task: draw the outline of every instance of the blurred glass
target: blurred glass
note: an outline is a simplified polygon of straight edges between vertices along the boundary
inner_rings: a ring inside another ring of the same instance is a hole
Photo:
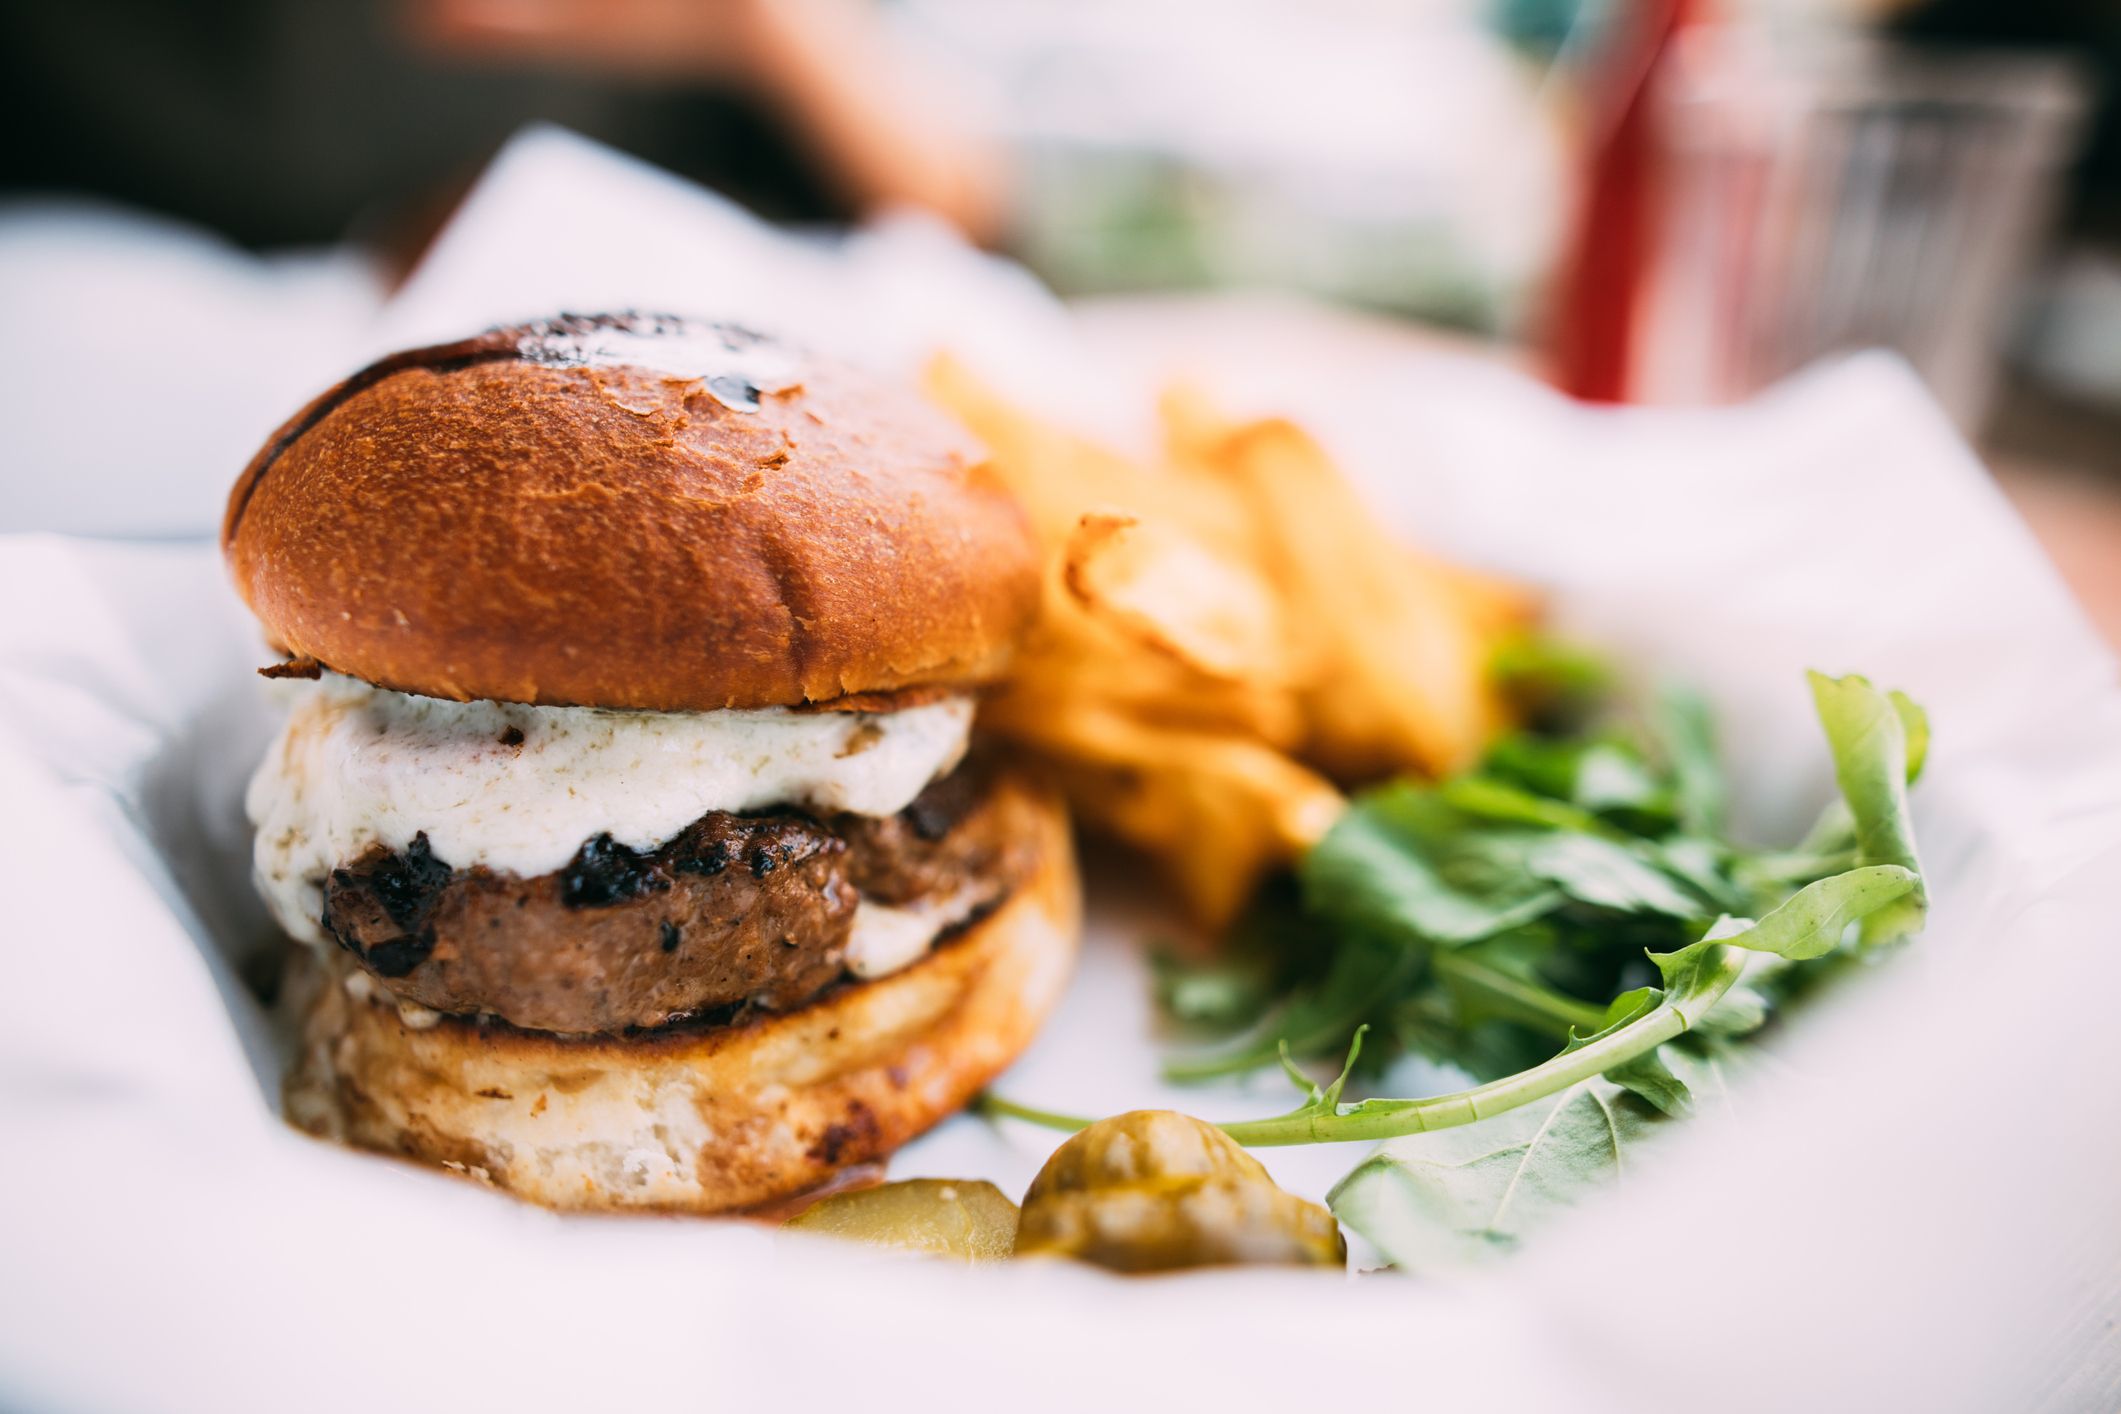
[[[1780,43],[1745,29],[1700,29],[1682,37],[1663,88],[1661,232],[1631,381],[1643,402],[1720,402],[1743,396],[1822,355],[1883,345],[1908,357],[1963,430],[1980,427],[2027,274],[2053,224],[2061,177],[2076,148],[2087,96],[2082,73],[2064,56],[1911,47],[1855,38]]]

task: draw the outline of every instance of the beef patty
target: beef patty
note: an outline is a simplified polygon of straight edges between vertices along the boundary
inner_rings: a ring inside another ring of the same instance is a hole
[[[577,1034],[652,1027],[698,1013],[729,1008],[789,1009],[809,1000],[840,978],[855,910],[862,896],[894,906],[950,898],[970,916],[997,905],[1034,866],[1021,801],[981,766],[970,764],[935,782],[899,815],[880,819],[843,815],[820,820],[798,812],[705,815],[654,851],[635,851],[603,834],[587,841],[564,869],[530,879],[477,867],[461,870],[434,856],[423,834],[400,853],[375,846],[327,878],[322,926],[400,999],[443,1012],[491,1014],[524,1029]]]

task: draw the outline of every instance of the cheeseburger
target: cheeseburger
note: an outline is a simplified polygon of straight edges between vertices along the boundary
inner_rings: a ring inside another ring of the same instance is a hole
[[[235,584],[279,652],[292,710],[249,787],[257,882],[273,914],[309,958],[288,1112],[311,1131],[446,1166],[556,1208],[716,1211],[761,1204],[823,1184],[843,1167],[877,1159],[955,1110],[1020,1052],[1057,995],[1074,950],[1076,885],[1063,815],[1047,795],[985,755],[971,736],[977,688],[1000,673],[1038,598],[1037,552],[1022,514],[950,426],[908,394],[734,326],[632,314],[560,318],[385,358],[321,396],[274,434],[232,490],[221,539]]]

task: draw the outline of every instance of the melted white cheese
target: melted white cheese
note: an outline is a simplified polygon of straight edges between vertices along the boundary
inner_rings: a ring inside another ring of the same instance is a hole
[[[301,688],[289,719],[250,783],[246,806],[257,831],[253,863],[259,887],[280,924],[295,938],[319,944],[324,877],[374,843],[402,851],[423,831],[436,858],[458,868],[480,866],[529,878],[567,864],[585,840],[606,833],[633,849],[655,848],[708,811],[740,812],[784,805],[885,817],[901,809],[963,756],[974,706],[963,696],[887,713],[801,712],[783,710],[652,713],[439,700],[394,692],[329,675]]]
[[[977,900],[973,891],[967,890],[939,898],[924,898],[903,906],[890,906],[864,897],[855,912],[845,954],[846,967],[855,977],[866,979],[882,976],[902,969],[923,957],[943,930],[966,919]]]

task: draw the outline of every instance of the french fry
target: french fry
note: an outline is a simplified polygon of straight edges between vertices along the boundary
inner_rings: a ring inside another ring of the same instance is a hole
[[[1213,930],[1232,922],[1265,872],[1294,857],[1325,833],[1346,804],[1330,782],[1279,752],[1248,738],[1156,726],[1109,709],[1086,707],[1064,716],[1043,712],[1018,725],[1021,736],[1047,756],[1068,766],[1060,774],[1072,804],[1083,817],[1152,855],[1194,919]],[[997,730],[1011,731],[1007,710],[990,724]]]
[[[1253,569],[1219,556],[1175,526],[1120,512],[1102,510],[1085,513],[1062,550],[1062,579],[1070,593],[1084,609],[1154,651],[1160,652],[1207,678],[1230,682],[1285,682],[1291,677],[1288,637],[1273,589]]]
[[[1196,730],[1248,735],[1291,753],[1302,743],[1307,729],[1294,685],[1249,679],[1226,680],[1207,677],[1168,653],[1148,650],[1135,638],[1086,611],[1065,586],[1057,563],[1050,574],[1040,618],[998,693],[1030,702],[1032,710],[1060,714],[1082,706],[1113,705],[1148,721]]]
[[[1490,641],[1463,611],[1457,590],[1429,562],[1416,560],[1387,536],[1313,439],[1287,420],[1269,419],[1242,426],[1213,449],[1213,458],[1255,508],[1270,571],[1289,595],[1294,619],[1317,637],[1326,666],[1303,699],[1312,726],[1308,754],[1336,777],[1362,779],[1416,767],[1438,775],[1471,763],[1493,730],[1498,714],[1485,677]]]
[[[1247,507],[1174,463],[1139,463],[1010,405],[947,354],[930,362],[925,381],[929,395],[954,414],[989,449],[991,469],[1025,505],[1042,542],[1050,548],[1063,543],[1086,511],[1104,506],[1181,527],[1208,548],[1241,563],[1255,563],[1256,551]]]
[[[1415,552],[1408,552],[1420,568],[1437,575],[1439,584],[1450,593],[1466,620],[1491,644],[1534,623],[1541,609],[1538,596],[1525,586],[1493,574]]]

